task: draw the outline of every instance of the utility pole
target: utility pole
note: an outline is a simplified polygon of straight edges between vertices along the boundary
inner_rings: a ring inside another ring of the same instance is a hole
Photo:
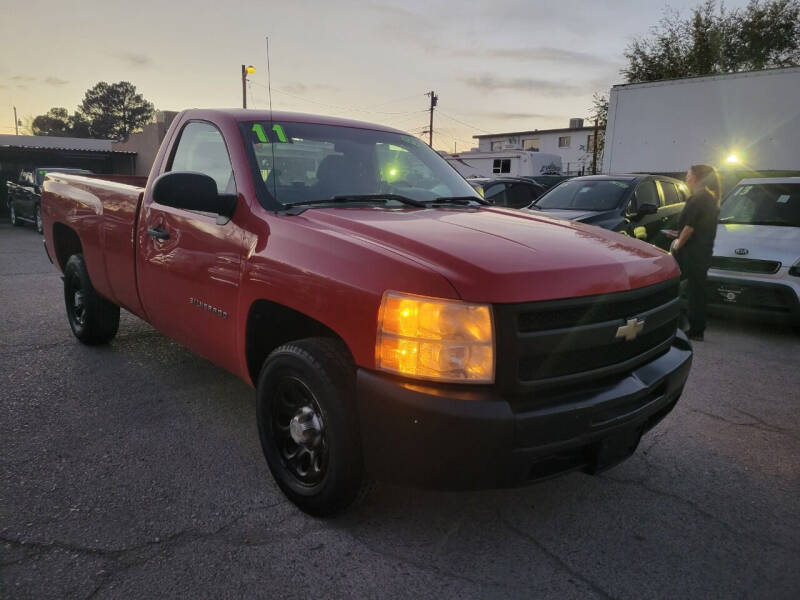
[[[430,117],[428,133],[429,135],[429,146],[432,147],[433,133],[433,117],[434,109],[438,102],[438,97],[433,90],[425,95],[429,95],[431,100],[430,105]]]
[[[251,66],[242,64],[241,67],[242,91],[242,104],[244,109],[248,108],[247,107],[247,91],[246,87],[247,83],[247,76],[255,72],[255,67]]]
[[[14,113],[15,133],[15,135],[19,135],[18,132],[18,124],[17,111],[15,106],[13,107]]]
[[[592,171],[593,176],[597,174],[597,163],[598,141],[598,120],[596,117],[594,123],[593,146]]]

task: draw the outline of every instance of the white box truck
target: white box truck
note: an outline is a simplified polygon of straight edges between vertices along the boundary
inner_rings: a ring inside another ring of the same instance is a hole
[[[488,178],[504,176],[517,177],[531,177],[549,174],[560,174],[562,167],[561,157],[556,154],[542,153],[526,150],[510,149],[491,152],[472,151],[452,154],[443,154],[444,158],[465,178],[474,177],[484,177]]]
[[[608,120],[603,166],[603,173],[681,173],[694,163],[709,163],[730,171],[800,171],[800,69],[796,67],[614,86],[610,91]]]

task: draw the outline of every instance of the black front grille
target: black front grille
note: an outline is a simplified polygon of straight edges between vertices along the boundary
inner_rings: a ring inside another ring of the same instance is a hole
[[[561,376],[595,369],[624,362],[634,358],[671,339],[675,333],[677,324],[675,320],[670,320],[665,324],[639,336],[633,341],[617,340],[611,336],[608,346],[585,348],[571,351],[521,357],[519,366],[519,378],[522,382]]]
[[[498,338],[497,381],[505,393],[524,394],[537,389],[564,390],[582,382],[603,380],[610,376],[625,373],[667,351],[677,329],[679,313],[679,280],[675,280],[630,291],[562,300],[509,305],[494,305]],[[617,337],[618,328],[640,321],[644,324],[635,339],[629,340]]]
[[[780,269],[781,263],[776,261],[730,257],[713,256],[711,266],[716,269],[753,273],[769,274],[775,273]]]
[[[550,303],[541,303],[543,306],[529,305],[532,309],[519,313],[519,331],[523,333],[576,326],[626,318],[649,310],[675,299],[679,292],[679,282],[675,281],[651,293],[635,295],[629,298],[620,297],[626,293],[589,297],[576,300],[559,301]]]

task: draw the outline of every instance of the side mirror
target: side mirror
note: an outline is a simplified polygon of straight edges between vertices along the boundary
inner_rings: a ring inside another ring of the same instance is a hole
[[[156,203],[166,206],[189,210],[216,214],[223,219],[218,219],[218,223],[224,224],[233,216],[238,198],[233,194],[219,194],[215,180],[202,173],[183,171],[176,171],[163,174],[157,178],[153,185],[152,194],[153,199]]]

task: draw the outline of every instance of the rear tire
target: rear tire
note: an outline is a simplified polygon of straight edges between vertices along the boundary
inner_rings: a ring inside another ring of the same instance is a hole
[[[10,218],[10,222],[12,226],[19,227],[23,226],[25,224],[17,217],[15,209],[13,204],[9,204]]]
[[[303,511],[314,516],[330,516],[345,509],[362,496],[366,485],[355,400],[355,370],[348,350],[340,341],[326,338],[309,338],[284,344],[272,352],[265,361],[258,378],[257,395],[257,419],[262,448],[270,470],[276,482],[286,496]]]
[[[66,309],[69,323],[75,337],[84,344],[91,345],[98,345],[107,343],[115,337],[119,327],[120,307],[97,295],[93,287],[82,254],[75,254],[68,259],[64,271],[64,289]]]

